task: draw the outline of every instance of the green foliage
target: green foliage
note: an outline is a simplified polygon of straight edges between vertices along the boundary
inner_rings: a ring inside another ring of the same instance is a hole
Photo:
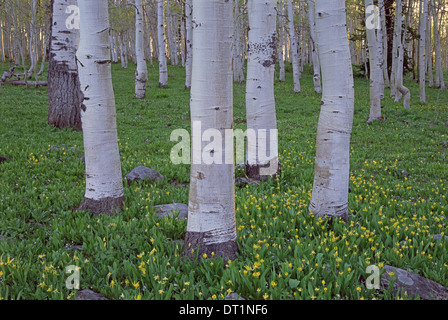
[[[406,110],[389,98],[386,89],[383,112],[388,120],[366,124],[369,112],[369,87],[367,79],[355,78],[355,113],[351,147],[350,209],[352,216],[348,223],[312,218],[307,211],[313,183],[316,127],[319,115],[320,95],[314,92],[311,73],[302,74],[302,94],[293,94],[292,74],[286,73],[286,82],[275,85],[282,171],[276,180],[249,186],[236,185],[236,209],[238,242],[241,253],[234,262],[210,257],[197,263],[180,258],[187,223],[174,218],[158,218],[152,208],[159,204],[188,201],[188,188],[180,185],[189,182],[189,165],[171,165],[169,155],[174,143],[169,138],[173,129],[190,128],[189,109],[189,92],[184,90],[184,69],[169,65],[171,77],[169,88],[159,89],[157,68],[149,67],[149,86],[146,100],[133,99],[134,69],[113,65],[113,76],[118,118],[119,142],[123,175],[140,164],[156,169],[165,176],[165,180],[157,183],[142,182],[125,185],[125,207],[121,215],[94,217],[76,210],[84,195],[84,165],[79,159],[83,154],[82,133],[55,129],[47,124],[48,101],[45,88],[2,87],[0,98],[0,155],[8,158],[0,167],[0,234],[15,242],[0,241],[0,299],[74,299],[75,290],[67,289],[65,268],[70,265],[80,266],[80,286],[101,292],[111,299],[222,299],[232,291],[247,299],[395,299],[391,292],[365,289],[366,267],[373,264],[381,267],[387,264],[406,269],[448,286],[448,242],[433,240],[430,235],[447,233],[447,128],[442,124],[448,120],[448,96],[435,89],[427,89],[427,105],[419,105],[417,83],[406,82],[412,93],[411,110]],[[234,119],[245,119],[244,85],[235,85]],[[245,128],[245,121],[236,121],[236,128]],[[239,168],[236,176],[243,176]]]

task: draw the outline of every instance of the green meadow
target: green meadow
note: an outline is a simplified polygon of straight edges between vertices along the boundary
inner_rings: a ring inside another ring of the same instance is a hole
[[[390,98],[388,88],[382,101],[385,120],[366,124],[369,113],[369,80],[355,77],[355,108],[351,148],[351,169],[349,203],[351,214],[349,222],[318,219],[309,215],[308,209],[313,183],[316,132],[321,96],[314,92],[311,71],[306,67],[301,80],[302,94],[293,94],[292,72],[288,72],[286,82],[275,82],[281,172],[276,179],[251,185],[237,183],[235,197],[239,256],[233,262],[211,257],[194,261],[181,257],[187,222],[176,217],[161,218],[153,212],[155,204],[188,203],[189,165],[173,165],[170,160],[170,150],[177,142],[169,141],[173,129],[190,129],[189,92],[184,90],[184,68],[170,65],[168,88],[158,89],[158,69],[147,64],[150,77],[146,100],[134,99],[134,64],[123,70],[117,63],[112,68],[117,115],[119,143],[123,177],[137,166],[147,166],[160,172],[166,179],[156,183],[145,181],[128,184],[124,178],[125,208],[118,216],[95,216],[76,210],[85,192],[82,133],[66,129],[59,130],[47,124],[48,102],[46,88],[2,86],[0,96],[0,156],[8,159],[0,164],[0,263],[0,299],[75,299],[77,290],[66,288],[67,266],[78,266],[80,276],[80,287],[101,293],[110,299],[177,299],[223,300],[229,293],[237,293],[245,299],[270,300],[307,300],[410,299],[385,289],[366,289],[367,266],[376,265],[383,273],[385,264],[405,269],[448,287],[448,241],[433,239],[434,234],[447,235],[448,195],[448,117],[448,92],[427,88],[427,104],[420,104],[417,83],[405,75],[405,85],[411,89],[411,109],[407,110]],[[245,129],[245,85],[234,84],[234,111],[235,127]],[[243,169],[236,169],[236,177],[244,177]],[[7,70],[10,65],[0,64],[1,70]]]

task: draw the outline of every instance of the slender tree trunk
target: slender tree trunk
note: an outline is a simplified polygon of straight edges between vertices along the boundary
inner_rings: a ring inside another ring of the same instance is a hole
[[[49,102],[48,123],[58,128],[72,128],[79,131],[82,130],[81,118],[80,111],[81,113],[82,94],[80,90],[78,71],[75,57],[79,35],[79,31],[75,28],[67,28],[66,23],[67,15],[66,10],[68,5],[77,5],[77,0],[53,0],[51,4],[52,12],[51,34],[50,39],[48,77],[48,92]]]
[[[287,5],[289,25],[289,34],[290,42],[291,58],[293,73],[294,93],[301,93],[300,82],[300,70],[299,51],[296,33],[295,34],[294,19],[294,12],[292,4],[292,0],[287,0]]]
[[[371,25],[370,16],[376,13],[369,10],[374,9],[373,0],[365,0],[365,8],[366,28],[367,42],[369,55],[370,97],[370,114],[367,122],[369,123],[381,119],[381,85],[380,78],[383,78],[379,54],[379,47],[382,45],[381,40],[377,35],[377,28],[376,23],[380,23],[379,20],[374,22],[375,24]]]
[[[277,55],[279,63],[279,81],[281,82],[285,82],[285,73],[284,48],[284,12],[284,5],[283,0],[278,0],[278,10],[279,14],[277,16],[278,41],[277,48]]]
[[[138,99],[144,99],[146,95],[146,84],[148,76],[147,67],[145,59],[144,48],[143,22],[143,15],[142,0],[135,0],[135,7],[136,19],[135,26],[136,30],[135,47],[136,54],[137,66],[135,74],[135,97]]]
[[[440,40],[439,23],[438,14],[440,9],[436,5],[435,0],[431,0],[432,4],[433,22],[434,40],[435,62],[435,87],[444,89],[445,87],[444,79],[443,74],[441,54],[441,45]]]
[[[78,210],[89,211],[94,214],[114,214],[122,209],[124,199],[121,168],[117,133],[115,103],[111,73],[111,66],[109,42],[109,29],[108,0],[78,0],[80,15],[80,40],[77,58],[81,88],[84,98],[81,114],[82,118],[86,174],[86,190],[84,199]]]
[[[244,70],[244,51],[245,41],[244,32],[243,9],[240,5],[240,0],[234,0],[234,20],[235,25],[234,46],[234,81],[237,83],[243,83],[245,79]]]
[[[250,177],[256,179],[263,179],[276,174],[278,170],[278,161],[277,130],[274,91],[274,77],[276,61],[276,0],[248,0],[249,34],[246,91],[246,107],[247,129],[254,132],[257,138],[252,138],[248,135],[246,174]]]
[[[397,51],[397,57],[396,86],[397,90],[400,94],[400,96],[397,94],[395,97],[395,102],[401,101],[401,97],[403,97],[403,107],[409,110],[410,106],[410,90],[403,85],[403,75],[404,53],[404,45],[406,37],[407,29],[407,24],[405,24],[404,32],[402,32],[402,4],[401,0],[398,0],[396,4],[396,20],[395,22],[397,26],[397,44],[398,42]]]
[[[233,23],[233,2],[220,0],[193,0],[194,18],[197,25],[194,29],[193,66],[191,95],[192,143],[192,157],[189,202],[188,222],[183,254],[193,258],[197,254],[201,258],[214,256],[232,260],[236,258],[238,250],[236,231],[233,144],[233,133],[227,136],[233,127],[233,78],[232,63],[233,51],[232,47]],[[214,129],[214,133],[221,136],[213,136],[214,142],[208,144],[201,141],[205,130]],[[221,144],[224,137],[229,143],[225,143],[223,149]]]
[[[427,16],[428,4],[428,0],[420,0],[419,28],[419,32],[420,36],[419,41],[419,60],[418,64],[419,70],[419,83],[420,103],[426,103],[426,96],[425,92],[426,84],[426,59],[425,52],[426,44],[425,46],[426,32]]]
[[[354,86],[350,53],[346,25],[345,0],[315,0],[316,36],[322,72],[322,83],[323,87],[321,109],[318,125],[316,145],[315,175],[311,200],[309,208],[312,213],[318,216],[340,217],[344,220],[348,220],[348,197],[350,160],[349,156],[354,107]]]
[[[308,10],[309,28],[310,40],[311,52],[313,67],[313,80],[315,92],[320,93],[322,92],[321,83],[320,67],[320,63],[317,49],[315,31],[315,21],[314,14],[315,10],[314,3],[315,0],[307,0],[308,4]]]
[[[165,27],[164,26],[164,0],[158,0],[158,12],[157,16],[158,26],[157,30],[158,32],[158,44],[159,52],[158,56],[159,62],[159,88],[167,86],[168,82],[167,58],[166,53]]]
[[[193,40],[192,36],[193,32],[193,5],[192,0],[186,0],[185,4],[186,26],[186,30],[185,34],[186,38],[186,60],[185,64],[186,72],[186,76],[185,89],[188,90],[191,88],[192,67],[193,53]]]
[[[433,68],[432,53],[432,45],[431,34],[432,30],[431,25],[431,11],[429,11],[427,16],[426,25],[426,39],[425,43],[426,49],[426,71],[428,75],[428,84],[429,88],[435,87],[434,86]]]
[[[383,61],[382,62],[382,66],[384,82],[384,86],[388,88],[390,88],[390,81],[388,67],[388,36],[386,20],[385,9],[385,5],[383,0],[379,0],[378,3],[380,11],[381,30],[382,52]]]

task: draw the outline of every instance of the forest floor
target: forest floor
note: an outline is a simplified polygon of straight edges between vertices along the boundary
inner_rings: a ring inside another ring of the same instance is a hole
[[[239,254],[237,260],[204,259],[197,263],[180,258],[187,221],[175,218],[160,218],[153,211],[155,205],[170,203],[188,203],[189,165],[175,165],[170,162],[170,150],[177,142],[169,141],[173,129],[190,128],[189,107],[189,92],[184,90],[184,68],[169,65],[169,86],[159,90],[157,67],[148,66],[150,79],[146,100],[134,99],[134,66],[130,64],[128,70],[113,64],[113,78],[118,119],[118,133],[123,176],[139,165],[155,168],[166,177],[156,184],[146,181],[125,185],[125,208],[119,216],[92,216],[75,210],[82,200],[85,192],[82,133],[55,129],[47,124],[48,101],[46,88],[2,86],[0,96],[0,157],[8,158],[0,166],[0,299],[75,299],[76,290],[66,289],[66,268],[74,265],[80,268],[80,287],[102,293],[110,299],[223,299],[233,291],[246,299],[397,299],[391,290],[366,289],[367,267],[374,264],[384,273],[384,264],[405,269],[448,287],[448,241],[432,239],[435,234],[447,234],[448,194],[448,126],[448,91],[427,88],[427,104],[419,104],[418,84],[406,78],[405,84],[411,89],[411,110],[406,110],[390,98],[387,89],[382,109],[385,120],[366,124],[369,113],[369,82],[364,78],[355,78],[355,108],[351,150],[351,169],[349,205],[352,216],[347,224],[339,220],[330,224],[325,220],[309,217],[308,210],[313,181],[316,131],[321,97],[314,92],[311,73],[304,72],[301,83],[302,94],[293,94],[292,73],[287,72],[287,82],[275,82],[281,174],[274,180],[254,185],[236,184],[236,211]],[[237,128],[245,129],[244,85],[234,84],[234,117]],[[239,168],[235,175],[240,178],[245,173]],[[7,70],[10,65],[0,64],[1,70]]]

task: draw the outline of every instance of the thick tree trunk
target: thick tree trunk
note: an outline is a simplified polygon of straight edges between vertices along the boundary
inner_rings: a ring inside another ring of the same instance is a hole
[[[274,78],[276,59],[276,0],[248,0],[249,32],[246,90],[246,107],[247,131],[253,130],[257,138],[252,140],[248,135],[246,173],[250,178],[259,179],[274,176],[278,170],[278,160],[277,131],[274,92]]]
[[[135,0],[135,7],[136,19],[135,26],[136,30],[135,47],[136,54],[137,66],[135,74],[135,98],[140,99],[144,99],[146,95],[146,84],[148,76],[147,67],[145,59],[144,48],[143,23],[143,15],[142,0]]]
[[[314,183],[309,210],[317,216],[341,217],[344,221],[348,219],[348,197],[350,160],[349,156],[354,107],[354,87],[351,60],[346,25],[345,0],[315,0],[316,36],[322,72],[322,83],[323,87],[321,107],[316,140],[316,157]]]
[[[76,55],[78,64],[81,88],[84,97],[81,115],[82,119],[86,174],[86,190],[84,199],[78,210],[89,211],[94,214],[115,214],[122,209],[124,198],[120,159],[118,144],[115,103],[111,73],[111,66],[109,42],[109,25],[108,0],[78,0],[80,15],[80,39],[79,48]]]
[[[48,123],[58,128],[72,128],[79,131],[82,130],[81,117],[80,113],[81,111],[82,95],[79,81],[78,70],[75,57],[77,44],[79,37],[79,32],[76,28],[69,29],[66,25],[67,14],[66,9],[68,5],[76,5],[77,0],[52,0],[52,7],[51,39],[49,51],[48,88],[49,106],[48,119]]]
[[[220,0],[193,0],[195,28],[194,32],[192,87],[191,92],[192,152],[188,221],[183,254],[192,258],[198,254],[199,258],[210,257],[222,257],[226,259],[235,259],[238,251],[236,230],[235,209],[234,163],[233,134],[228,138],[225,133],[232,132],[233,126],[233,73],[232,68],[233,2]],[[220,137],[214,136],[214,143],[202,142],[203,132],[213,128],[215,133],[219,133]],[[221,137],[232,142],[221,147]]]

